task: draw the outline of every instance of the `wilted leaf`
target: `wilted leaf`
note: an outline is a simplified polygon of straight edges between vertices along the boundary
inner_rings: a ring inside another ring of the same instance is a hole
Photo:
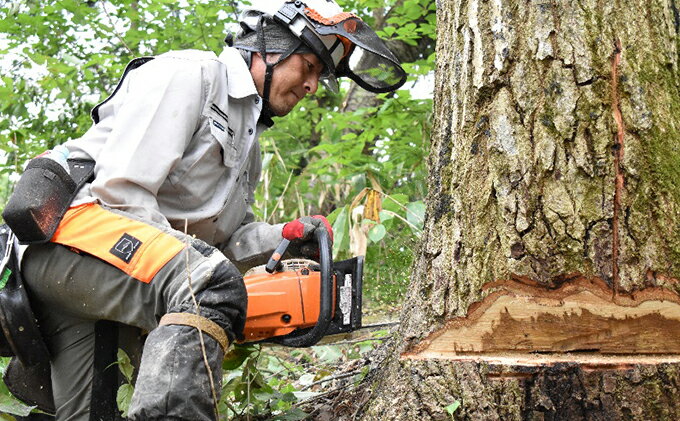
[[[365,256],[366,254],[368,239],[367,234],[368,228],[364,226],[364,221],[373,224],[373,222],[369,220],[362,221],[364,206],[358,206],[352,210],[352,223],[350,233],[350,251],[352,256]]]
[[[363,218],[365,219],[372,220],[380,224],[380,212],[382,209],[382,194],[375,190],[368,190],[366,197],[366,200],[363,212]]]

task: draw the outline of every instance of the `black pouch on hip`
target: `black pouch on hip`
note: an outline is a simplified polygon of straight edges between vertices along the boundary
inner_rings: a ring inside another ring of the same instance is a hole
[[[90,160],[68,159],[70,174],[57,162],[49,158],[39,157],[31,160],[18,182],[2,214],[4,220],[14,233],[21,244],[41,243],[48,242],[52,237],[65,213],[79,190],[93,175],[95,162]]]

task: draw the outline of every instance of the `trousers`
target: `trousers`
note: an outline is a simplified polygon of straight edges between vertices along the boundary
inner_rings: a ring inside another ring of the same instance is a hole
[[[219,398],[223,349],[216,340],[193,327],[182,325],[158,325],[160,318],[169,312],[198,314],[218,324],[226,333],[230,342],[241,335],[245,321],[247,297],[241,274],[220,251],[199,240],[168,227],[144,222],[129,214],[92,204],[72,215],[67,214],[54,237],[54,242],[29,246],[23,256],[21,269],[36,317],[51,355],[51,378],[58,421],[89,421],[93,382],[94,342],[94,324],[100,320],[108,320],[139,328],[149,333],[144,348],[128,417],[133,420],[216,420],[214,396],[209,377],[210,372]],[[208,362],[207,368],[203,356],[204,349]]]

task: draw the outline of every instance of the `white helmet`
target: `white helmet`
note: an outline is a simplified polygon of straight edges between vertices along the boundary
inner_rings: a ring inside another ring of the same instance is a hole
[[[397,89],[406,82],[406,74],[398,60],[369,26],[353,13],[344,12],[334,0],[252,0],[252,5],[244,10],[240,22],[244,31],[257,31],[262,19],[271,19],[280,24],[285,26],[319,57],[325,67],[321,81],[333,91],[337,92],[337,77],[348,76],[364,89],[374,92],[389,92]]]

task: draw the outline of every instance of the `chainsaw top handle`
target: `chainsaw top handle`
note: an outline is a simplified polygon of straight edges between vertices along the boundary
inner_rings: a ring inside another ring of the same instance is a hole
[[[287,335],[280,337],[272,338],[271,342],[291,347],[308,347],[317,343],[326,333],[330,325],[332,317],[333,301],[333,275],[332,270],[333,264],[331,250],[331,245],[329,234],[324,230],[315,230],[315,235],[319,248],[320,282],[320,310],[318,319],[316,325],[309,330],[295,331]]]

